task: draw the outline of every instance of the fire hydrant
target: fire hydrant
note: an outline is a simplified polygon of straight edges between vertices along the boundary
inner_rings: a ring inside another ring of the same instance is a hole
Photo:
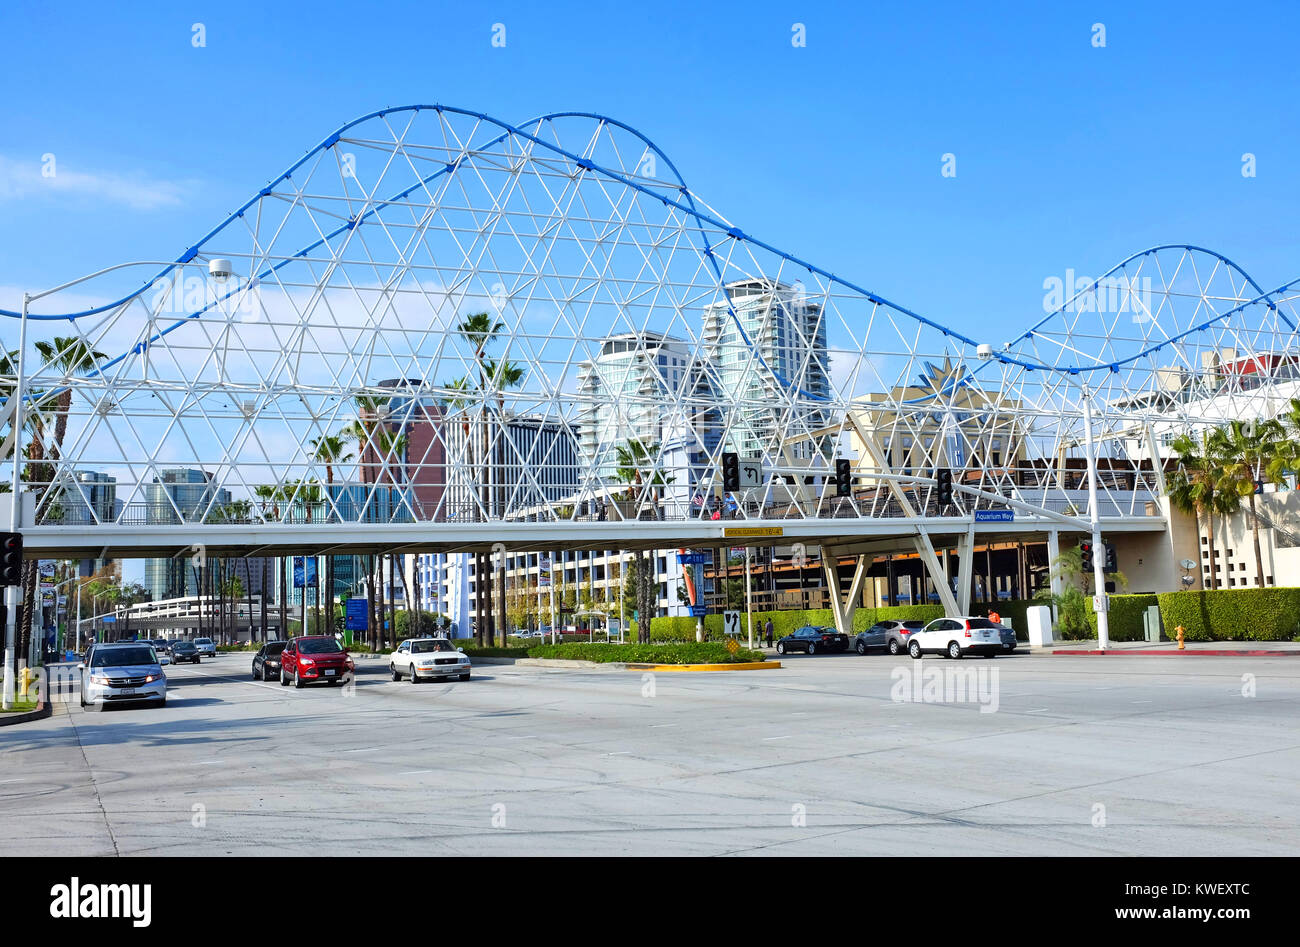
[[[1178,650],[1185,650],[1184,637],[1184,627],[1180,625],[1176,627],[1176,638],[1178,645]]]
[[[29,692],[36,681],[38,676],[31,668],[23,667],[19,674],[19,690],[21,695],[25,698],[29,697]]]

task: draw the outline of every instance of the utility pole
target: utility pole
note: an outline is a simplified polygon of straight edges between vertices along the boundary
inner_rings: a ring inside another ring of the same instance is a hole
[[[30,294],[24,292],[22,299],[16,385],[13,394],[14,407],[11,425],[13,436],[11,489],[10,494],[10,532],[19,532],[21,525],[20,469],[21,465],[23,421],[27,319]],[[16,634],[21,604],[22,588],[21,584],[5,589],[8,604],[5,619],[5,639],[2,696],[0,703],[5,710],[11,709],[15,699],[17,666],[16,659]]]

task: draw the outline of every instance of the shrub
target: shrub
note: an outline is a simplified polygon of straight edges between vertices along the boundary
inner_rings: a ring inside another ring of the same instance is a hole
[[[480,647],[465,645],[457,645],[470,657],[517,658],[528,657],[530,646],[492,647]]]
[[[1250,640],[1267,641],[1290,640],[1300,635],[1300,588],[1246,588],[1164,593],[1157,596],[1165,635],[1171,639],[1176,638],[1178,625],[1184,626],[1184,640],[1201,641],[1224,640]]]
[[[528,650],[528,657],[535,658],[596,661],[604,663],[611,662],[677,664],[711,663],[716,664],[746,662],[763,660],[762,653],[740,649],[733,657],[723,645],[714,643],[691,643],[676,645],[643,645],[573,644],[536,646]]]
[[[834,626],[834,619],[830,608],[801,610],[758,611],[753,612],[755,639],[762,634],[766,621],[771,617],[774,627],[774,638],[781,638],[806,625]],[[929,621],[944,615],[943,607],[935,605],[912,605],[875,608],[857,608],[854,615],[853,632],[862,631],[883,620],[918,620]],[[694,642],[697,619],[690,617],[663,617],[653,619],[651,625],[651,642]],[[706,641],[724,641],[722,614],[714,613],[705,617]],[[748,631],[745,615],[742,609],[740,638],[747,639]]]

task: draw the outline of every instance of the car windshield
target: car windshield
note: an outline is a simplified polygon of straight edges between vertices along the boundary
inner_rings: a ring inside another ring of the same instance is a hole
[[[193,642],[185,641],[177,642],[172,646],[172,651],[187,651],[196,650],[196,646]]]
[[[119,648],[99,648],[94,651],[91,663],[91,667],[119,667],[141,665],[152,665],[157,663],[153,649],[149,647],[121,647]]]
[[[968,620],[968,627],[971,629],[989,629],[999,627],[985,618],[973,618]]]
[[[266,656],[272,656],[280,654],[284,649],[287,643],[288,642],[271,642],[266,647]]]
[[[211,639],[207,638],[199,638],[194,640],[196,644],[210,644],[212,643]]]
[[[320,654],[337,653],[343,650],[337,640],[330,638],[322,638],[318,639],[303,639],[299,645],[299,651],[304,654]]]
[[[411,647],[411,653],[448,652],[455,650],[447,639],[434,639],[432,640],[421,640],[413,641]]]

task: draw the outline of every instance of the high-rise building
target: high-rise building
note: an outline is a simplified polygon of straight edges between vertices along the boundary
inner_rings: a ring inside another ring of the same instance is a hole
[[[485,512],[493,519],[556,503],[573,496],[580,487],[580,453],[577,434],[564,423],[534,416],[521,415],[507,416],[504,423],[491,424],[485,433],[481,424],[461,420],[454,412],[448,416],[445,430],[447,443],[446,456],[450,459],[447,492],[450,519],[480,520]]]
[[[726,285],[728,300],[710,304],[704,311],[703,339],[713,393],[724,402],[725,445],[743,456],[775,456],[786,439],[827,425],[830,413],[808,405],[808,401],[827,398],[829,391],[827,329],[820,305],[804,298],[794,287],[769,279],[751,279]],[[812,438],[790,445],[791,456],[810,460],[814,455],[831,456],[830,438]]]
[[[359,461],[363,482],[370,484],[383,483],[410,487],[408,497],[415,519],[425,521],[446,519],[442,506],[447,482],[447,464],[444,431],[444,408],[431,396],[416,392],[422,382],[410,379],[386,379],[378,383],[378,387],[392,389],[393,393],[376,406],[376,410],[362,410],[361,423],[373,426],[369,442],[362,445]]]
[[[205,521],[231,501],[230,491],[215,486],[211,474],[203,470],[183,468],[162,469],[151,483],[144,485],[146,523],[151,524],[170,524]],[[155,601],[197,594],[199,579],[187,556],[147,559],[145,565],[145,584]]]

